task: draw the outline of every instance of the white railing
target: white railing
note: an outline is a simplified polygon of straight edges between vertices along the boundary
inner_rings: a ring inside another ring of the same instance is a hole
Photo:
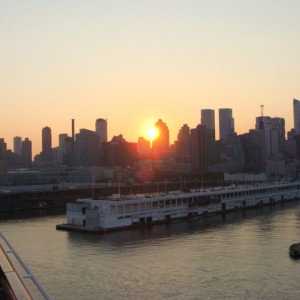
[[[19,279],[21,283],[32,299],[40,299],[40,297],[34,297],[28,281],[31,281],[37,289],[39,293],[43,298],[44,299],[51,300],[51,298],[47,292],[40,283],[34,275],[30,269],[22,259],[20,256],[7,239],[2,233],[0,230],[0,238],[5,242],[4,246],[0,241],[0,245],[4,255],[6,256],[6,258]],[[22,272],[25,271],[25,274],[21,274],[21,272],[13,262],[14,258],[16,260],[18,264],[23,268]],[[11,287],[13,291],[13,286],[11,286]],[[13,259],[10,258],[12,257]]]

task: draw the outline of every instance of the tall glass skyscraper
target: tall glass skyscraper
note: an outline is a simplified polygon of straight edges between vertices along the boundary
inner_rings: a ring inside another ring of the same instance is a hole
[[[212,109],[202,109],[201,112],[201,125],[202,125],[206,126],[207,129],[211,129],[215,130],[215,117],[214,110]]]
[[[215,141],[215,113],[213,109],[202,109],[201,112],[201,125],[205,126],[207,129],[211,131],[211,136],[213,141]]]
[[[219,128],[220,140],[225,139],[227,139],[229,134],[234,132],[234,120],[232,116],[232,109],[226,108],[221,108],[223,109],[219,109]]]

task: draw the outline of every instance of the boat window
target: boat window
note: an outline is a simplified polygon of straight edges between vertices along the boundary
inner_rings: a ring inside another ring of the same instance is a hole
[[[132,211],[138,211],[138,204],[137,203],[133,203],[132,206]]]
[[[126,204],[125,207],[125,212],[131,212],[131,205],[130,204]]]

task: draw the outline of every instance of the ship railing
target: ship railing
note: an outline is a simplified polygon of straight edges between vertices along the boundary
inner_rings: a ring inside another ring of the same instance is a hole
[[[12,270],[10,273],[13,272],[16,276],[19,283],[17,284],[13,281],[9,284],[14,293],[14,287],[17,293],[20,291],[17,291],[19,284],[24,288],[29,299],[42,299],[51,300],[50,296],[42,285],[38,280],[30,269],[17,252],[13,247],[8,240],[0,230],[0,249],[4,255],[6,259],[8,264],[11,266]]]

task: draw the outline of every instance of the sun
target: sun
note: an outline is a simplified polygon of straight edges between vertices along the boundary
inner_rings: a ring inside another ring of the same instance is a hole
[[[158,136],[158,129],[154,126],[153,126],[149,128],[147,134],[147,138],[152,141]]]
[[[147,140],[151,142],[156,139],[159,135],[159,130],[155,125],[155,121],[152,119],[146,119],[143,123],[141,127],[140,133],[142,137],[143,137]]]

